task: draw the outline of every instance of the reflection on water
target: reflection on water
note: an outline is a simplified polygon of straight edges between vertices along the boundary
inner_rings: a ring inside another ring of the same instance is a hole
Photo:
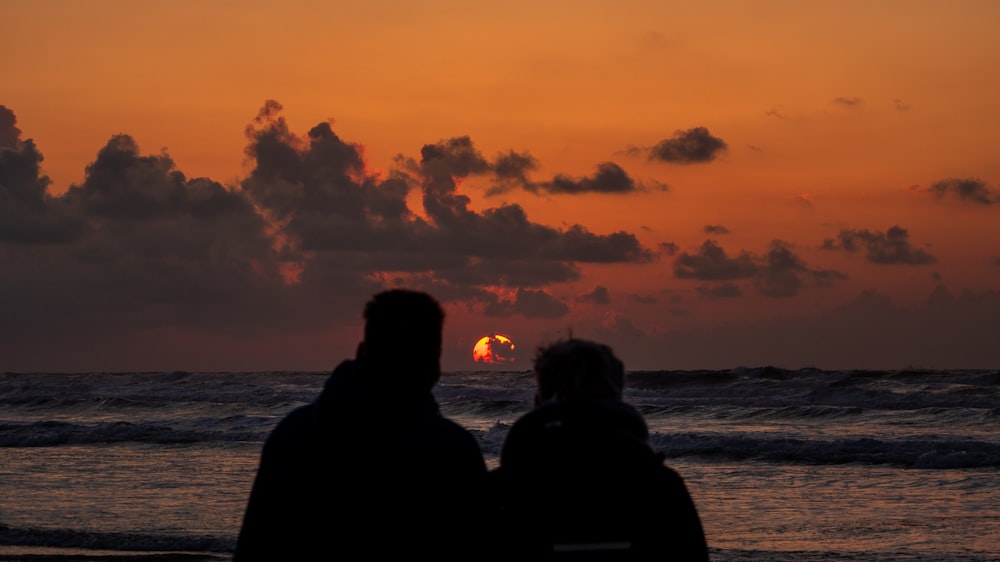
[[[684,477],[701,513],[710,544],[717,548],[763,550],[783,552],[814,552],[921,553],[931,553],[942,544],[963,546],[962,550],[1000,553],[1000,473],[992,469],[969,469],[958,471],[900,470],[867,466],[779,466],[751,463],[729,464],[706,464],[675,459],[669,462]]]

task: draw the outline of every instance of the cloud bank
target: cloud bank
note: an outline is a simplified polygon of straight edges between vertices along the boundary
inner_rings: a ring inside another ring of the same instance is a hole
[[[31,140],[22,138],[13,111],[0,106],[0,270],[0,293],[2,353],[35,338],[63,339],[98,338],[124,330],[223,330],[249,337],[329,328],[358,316],[357,304],[379,289],[401,283],[433,291],[444,300],[461,300],[489,315],[551,318],[566,314],[568,306],[540,287],[579,278],[579,264],[646,263],[656,256],[630,232],[595,233],[577,223],[558,229],[532,221],[521,206],[510,203],[475,212],[458,185],[464,177],[483,176],[498,182],[522,181],[535,164],[531,155],[507,152],[490,161],[465,136],[424,144],[416,158],[399,157],[399,167],[382,177],[367,170],[362,145],[340,138],[328,122],[321,122],[301,136],[289,129],[278,102],[268,101],[248,126],[246,152],[253,169],[239,185],[226,186],[207,178],[187,178],[166,153],[145,155],[129,135],[114,135],[86,168],[84,181],[53,197],[41,169],[42,155]],[[559,185],[567,192],[632,189],[633,184],[621,168],[602,164],[593,178]],[[413,193],[419,194],[420,209],[409,208]]]
[[[898,226],[892,226],[886,232],[865,230],[842,229],[836,239],[826,239],[821,248],[829,250],[842,250],[853,253],[864,249],[867,262],[882,265],[925,265],[935,263],[937,259],[928,252],[912,246],[909,240],[909,234],[907,230]]]
[[[983,181],[977,178],[968,178],[962,179],[950,178],[933,183],[928,190],[939,199],[947,197],[953,197],[959,200],[980,205],[991,205],[995,203],[1000,203],[1000,194],[993,190]]]
[[[805,262],[793,252],[789,243],[774,239],[767,251],[759,256],[743,250],[732,258],[715,240],[707,240],[694,252],[681,252],[674,260],[674,276],[681,279],[692,279],[700,281],[723,282],[716,285],[703,285],[697,289],[704,298],[738,297],[744,293],[734,282],[742,280],[750,281],[762,296],[779,298],[796,296],[805,287],[829,287],[835,280],[846,279],[847,275],[834,270],[809,268]]]

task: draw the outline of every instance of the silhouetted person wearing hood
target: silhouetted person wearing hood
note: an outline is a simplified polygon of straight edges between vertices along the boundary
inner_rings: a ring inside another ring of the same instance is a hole
[[[572,338],[540,349],[534,365],[537,385],[535,409],[521,417],[510,429],[501,448],[499,468],[490,473],[506,544],[500,558],[512,560],[625,560],[708,561],[708,549],[700,518],[681,476],[663,464],[663,455],[655,453],[648,444],[648,430],[641,413],[623,401],[624,366],[607,345]]]
[[[364,337],[353,360],[345,360],[333,371],[318,399],[291,412],[272,432],[265,444],[233,558],[234,562],[315,560],[340,558],[381,560],[429,556],[433,559],[471,558],[468,548],[476,548],[479,519],[473,515],[482,503],[480,491],[487,470],[478,443],[470,432],[442,415],[431,391],[440,377],[440,357],[444,311],[431,296],[419,292],[397,289],[379,293],[366,305]]]

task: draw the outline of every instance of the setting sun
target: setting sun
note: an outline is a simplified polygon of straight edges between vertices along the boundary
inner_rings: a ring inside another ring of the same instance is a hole
[[[500,334],[493,334],[489,336],[485,336],[478,340],[473,349],[473,358],[475,362],[490,363],[511,363],[515,361],[514,351],[516,345],[507,337]]]

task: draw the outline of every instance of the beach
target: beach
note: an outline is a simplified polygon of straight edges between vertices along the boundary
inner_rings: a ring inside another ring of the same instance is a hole
[[[626,399],[646,416],[652,444],[684,478],[702,518],[713,561],[814,560],[983,561],[1000,559],[1000,373],[993,371],[835,371],[747,368],[717,371],[648,371],[627,373]],[[326,373],[173,373],[0,374],[0,560],[225,560],[231,553],[265,437],[286,412],[315,398]],[[443,411],[475,434],[489,466],[493,465],[509,425],[532,406],[533,380],[528,372],[472,371],[445,374],[435,393]]]

